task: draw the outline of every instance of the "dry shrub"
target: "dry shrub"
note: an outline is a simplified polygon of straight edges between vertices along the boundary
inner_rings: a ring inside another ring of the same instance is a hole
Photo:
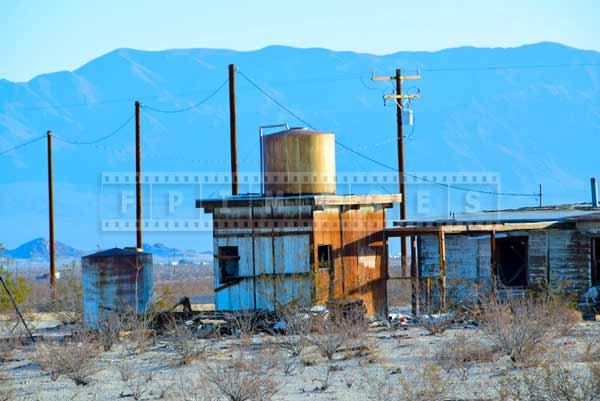
[[[64,375],[71,379],[78,385],[85,385],[89,383],[89,378],[98,371],[95,364],[95,359],[99,352],[97,345],[92,342],[92,337],[85,333],[79,333],[61,343],[53,343],[47,342],[38,344],[36,350],[34,358],[39,365],[41,369],[47,372],[53,381]]]
[[[402,377],[397,381],[387,379],[367,378],[368,382],[367,387],[368,392],[366,395],[368,400],[375,401],[437,401],[444,400],[448,393],[448,387],[441,375],[440,369],[434,365],[424,365],[421,369],[414,371],[412,375],[402,374]]]
[[[526,371],[521,371],[519,375],[504,382],[499,394],[501,401],[600,401],[600,364],[586,363],[582,366],[572,365],[568,369],[556,359],[546,362],[542,367]]]
[[[430,315],[423,315],[419,316],[419,321],[421,326],[427,331],[429,335],[436,335],[441,334],[451,327],[455,324],[455,320],[453,315],[449,313],[444,314]]]
[[[185,323],[178,323],[173,321],[167,325],[167,332],[169,341],[179,357],[182,365],[188,364],[204,355],[210,344],[207,340],[198,339],[194,332],[193,327],[189,326]]]
[[[150,392],[149,384],[153,379],[153,375],[151,371],[142,371],[139,366],[124,365],[120,365],[119,368],[120,377],[126,388],[129,390],[130,394],[121,394],[121,397],[126,397],[130,396],[137,401],[141,399]]]
[[[56,299],[49,302],[48,306],[50,311],[55,313],[60,320],[66,324],[83,324],[83,300],[82,295],[83,293],[81,281],[81,275],[74,262],[69,268],[61,270],[61,278],[57,280]]]
[[[542,353],[550,340],[566,333],[580,320],[580,315],[559,300],[551,297],[543,297],[537,298],[530,296],[519,298],[508,295],[506,300],[499,301],[494,298],[489,302],[482,304],[479,319],[486,337],[502,351],[509,356],[515,365],[522,365],[532,361]]]
[[[357,308],[347,309],[342,306],[336,306],[334,305],[329,308],[329,314],[320,314],[312,317],[312,325],[313,331],[305,336],[307,341],[315,346],[324,358],[332,361],[336,353],[344,347],[352,346],[360,342],[366,333],[367,327],[367,323],[364,317],[364,310]]]
[[[480,363],[495,362],[497,353],[492,349],[481,342],[481,340],[471,338],[464,334],[460,334],[443,343],[441,348],[435,353],[435,359],[438,365],[448,373],[455,373],[462,381],[466,381],[469,370],[473,365]]]
[[[278,313],[278,317],[285,325],[284,331],[286,333],[278,338],[278,343],[283,350],[292,358],[300,357],[307,344],[306,337],[311,331],[312,320],[310,316],[305,310],[294,303],[279,308]]]
[[[264,354],[252,355],[246,354],[241,348],[237,355],[231,359],[216,361],[211,365],[206,365],[206,381],[212,385],[218,394],[223,398],[229,401],[271,401],[279,390],[279,384],[273,375],[276,371],[274,361]]]

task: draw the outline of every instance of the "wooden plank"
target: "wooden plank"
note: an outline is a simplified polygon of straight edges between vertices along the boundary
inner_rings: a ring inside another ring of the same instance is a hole
[[[446,252],[445,233],[442,227],[438,232],[438,250],[439,254],[440,276],[441,300],[441,310],[445,312],[446,306]]]
[[[473,234],[484,233],[488,233],[493,230],[497,232],[515,231],[522,230],[535,230],[553,228],[563,228],[571,223],[545,222],[530,223],[500,224],[495,223],[485,224],[462,224],[440,225],[417,226],[405,227],[394,227],[386,228],[387,237],[398,236],[405,236],[417,234],[434,234],[438,232],[442,226],[446,234],[466,233]]]

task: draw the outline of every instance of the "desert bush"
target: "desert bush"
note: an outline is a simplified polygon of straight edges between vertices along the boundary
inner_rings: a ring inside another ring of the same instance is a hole
[[[515,376],[503,381],[499,393],[499,398],[503,401],[600,401],[600,365],[592,363],[584,363],[583,366],[572,365],[568,368],[561,364],[558,359],[551,359],[541,367],[520,372]]]
[[[329,314],[320,314],[312,317],[311,325],[313,330],[305,336],[307,341],[315,346],[324,358],[332,361],[336,353],[344,347],[349,346],[361,341],[367,329],[367,324],[364,318],[364,311],[359,309],[343,310],[339,307],[334,306],[329,309]]]
[[[420,325],[427,331],[429,335],[436,335],[441,334],[454,325],[455,323],[454,315],[450,313],[444,313],[446,314],[428,315],[419,315],[419,321]]]
[[[57,281],[56,298],[48,303],[48,309],[56,314],[63,323],[70,324],[76,323],[83,324],[83,294],[80,271],[74,262],[69,266],[64,266],[61,270],[61,278]]]
[[[279,392],[279,384],[274,377],[275,369],[275,365],[271,359],[266,354],[252,355],[246,354],[241,348],[237,355],[231,359],[216,361],[211,365],[207,365],[206,370],[206,381],[212,385],[219,396],[229,401],[270,401]]]
[[[0,275],[3,279],[7,287],[11,293],[14,300],[17,305],[23,303],[30,292],[31,288],[24,277],[13,278],[13,273],[4,269],[4,265],[0,265]],[[14,308],[9,297],[4,288],[0,286],[0,314]]]
[[[448,393],[448,385],[443,379],[439,368],[434,365],[425,365],[421,369],[414,371],[412,375],[405,374],[404,372],[398,381],[386,379],[368,377],[367,390],[366,398],[372,401],[437,401],[444,400]]]
[[[540,354],[551,339],[563,334],[574,326],[580,318],[578,314],[555,298],[530,296],[518,298],[508,295],[505,300],[500,301],[493,298],[488,302],[482,304],[479,316],[481,327],[487,338],[502,351],[509,356],[515,365],[521,365],[540,355]]]
[[[128,328],[130,321],[129,319],[133,317],[131,313],[119,313],[116,312],[103,314],[98,318],[95,334],[98,341],[102,346],[104,351],[110,351],[114,345],[120,341],[120,333]]]
[[[198,339],[193,330],[193,328],[184,323],[178,323],[173,321],[167,325],[167,338],[178,355],[180,359],[181,364],[185,365],[190,363],[196,359],[202,357],[205,353],[210,344],[207,340]]]
[[[284,335],[278,337],[278,345],[292,358],[296,358],[301,355],[307,344],[306,337],[311,331],[312,319],[303,308],[299,307],[296,302],[280,307],[277,315],[280,321],[285,324]]]
[[[482,343],[480,339],[473,339],[464,334],[459,334],[443,343],[439,350],[435,353],[434,358],[439,366],[448,373],[454,373],[464,382],[467,378],[468,372],[471,367],[478,363],[491,362],[495,362],[497,352],[487,345]]]
[[[39,365],[41,369],[47,372],[52,380],[56,380],[63,375],[71,379],[78,385],[85,385],[89,383],[89,378],[98,370],[95,365],[95,358],[98,354],[98,346],[92,342],[93,338],[89,335],[85,333],[79,333],[61,343],[52,343],[48,342],[40,343],[36,346],[36,350],[34,358]]]
[[[119,371],[121,380],[125,386],[129,391],[130,394],[121,393],[121,397],[126,397],[130,396],[137,401],[142,399],[146,395],[150,393],[149,383],[153,380],[153,373],[150,370],[142,371],[140,367],[123,364],[119,366]]]

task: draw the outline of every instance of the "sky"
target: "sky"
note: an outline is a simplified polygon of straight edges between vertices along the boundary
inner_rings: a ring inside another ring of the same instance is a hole
[[[404,50],[434,50],[467,45],[481,47],[509,47],[544,41],[552,41],[583,49],[600,50],[600,3],[595,0],[507,0],[499,1],[477,0],[420,0],[416,1],[382,0],[374,2],[350,0],[323,0],[283,1],[279,0],[181,1],[148,0],[140,1],[105,0],[101,1],[57,0],[51,2],[40,0],[4,0],[0,17],[0,78],[21,82],[43,73],[74,69],[103,54],[122,47],[150,50],[178,48],[225,48],[239,50],[253,50],[275,44],[302,47],[318,47],[378,54],[386,54]]]

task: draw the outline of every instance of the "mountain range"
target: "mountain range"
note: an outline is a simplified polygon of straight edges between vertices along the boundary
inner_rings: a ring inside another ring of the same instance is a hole
[[[49,242],[47,238],[38,238],[24,243],[13,249],[6,249],[0,256],[15,259],[42,260],[49,261]],[[159,259],[179,257],[195,258],[207,256],[212,256],[212,251],[205,251],[185,250],[169,247],[161,243],[149,244],[144,242],[143,247],[145,252],[152,253],[154,257]],[[55,244],[56,257],[61,259],[66,258],[79,258],[84,255],[93,253],[93,251],[85,251],[77,249],[57,240]]]
[[[228,64],[234,63],[239,70],[236,81],[239,171],[258,171],[258,126],[286,122],[293,126],[308,125],[335,133],[340,142],[382,164],[376,164],[341,147],[337,147],[337,172],[389,172],[383,165],[396,167],[396,122],[394,104],[383,105],[382,95],[392,93],[393,82],[371,82],[371,74],[392,76],[397,67],[410,76],[420,70],[421,80],[403,82],[405,93],[422,93],[409,106],[414,112],[414,126],[405,128],[406,169],[419,174],[494,173],[500,178],[495,191],[534,194],[542,184],[544,204],[588,201],[589,176],[599,174],[597,150],[600,146],[600,53],[547,42],[511,48],[484,48],[462,47],[430,52],[398,52],[387,56],[314,48],[308,49],[274,46],[254,51],[236,51],[220,49],[188,49],[157,51],[118,49],[95,59],[77,69],[41,75],[27,82],[0,81],[0,151],[44,135],[48,129],[67,141],[87,142],[110,135],[107,139],[87,146],[54,140],[56,236],[79,248],[130,246],[136,241],[132,230],[105,230],[103,219],[132,219],[135,215],[128,198],[132,186],[104,185],[102,173],[134,170],[133,102],[139,99],[143,103],[141,123],[144,171],[160,174],[199,172],[206,177],[229,172],[229,107],[226,82]],[[0,240],[10,247],[47,232],[46,145],[43,139],[0,157]],[[163,181],[164,185],[144,186],[144,214],[167,219],[196,219],[203,216],[194,206],[194,199],[228,194],[229,185],[202,187],[191,185],[177,187]],[[145,232],[145,238],[180,248],[209,249],[211,245],[210,228],[194,232],[170,228]],[[533,197],[482,195],[481,208],[536,205],[539,199]],[[432,196],[431,214],[461,209],[455,202],[461,192],[444,188]],[[421,187],[408,186],[409,215],[414,214]],[[352,192],[397,191],[393,184],[352,188]]]

